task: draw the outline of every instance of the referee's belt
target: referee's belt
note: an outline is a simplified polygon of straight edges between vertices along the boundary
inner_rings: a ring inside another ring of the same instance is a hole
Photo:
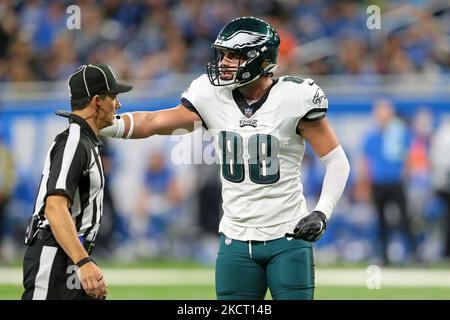
[[[79,239],[81,243],[89,255],[90,255],[93,250],[95,246],[96,245],[92,242],[85,240],[84,236],[78,236]]]
[[[91,254],[95,245],[93,242],[88,241],[82,236],[78,236],[80,242],[89,255]],[[57,242],[52,232],[49,228],[40,228],[37,234],[37,236],[40,240],[41,239],[44,237],[45,233],[48,233],[54,240],[57,244]]]

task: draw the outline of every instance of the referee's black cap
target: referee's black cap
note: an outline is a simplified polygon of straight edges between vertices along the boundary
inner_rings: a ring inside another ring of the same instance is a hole
[[[81,99],[87,97],[92,97],[96,95],[107,94],[116,94],[130,91],[133,87],[129,85],[117,82],[115,75],[109,66],[105,64],[89,64],[80,66],[69,78],[69,90],[72,99]]]

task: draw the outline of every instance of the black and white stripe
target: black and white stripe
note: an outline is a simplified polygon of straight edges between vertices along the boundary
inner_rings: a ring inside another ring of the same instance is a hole
[[[86,122],[81,124],[79,120],[71,123],[67,129],[57,136],[46,157],[40,185],[33,215],[39,217],[38,228],[47,228],[49,223],[45,215],[45,202],[47,197],[53,195],[64,195],[71,200],[70,212],[75,223],[76,229],[79,235],[83,235],[87,241],[94,241],[98,230],[102,214],[104,178],[103,169],[99,153],[99,143],[93,137],[93,132],[88,130]]]
[[[74,264],[59,245],[50,230],[40,229],[37,234],[31,246],[29,246],[25,252],[23,270],[23,285],[25,289],[21,299],[28,300],[81,300],[90,299],[83,290],[81,284],[76,282],[76,268]]]
[[[48,292],[52,268],[58,248],[51,246],[43,246],[42,249],[39,261],[39,268],[36,275],[34,286],[34,290],[32,300],[43,300],[47,299]]]

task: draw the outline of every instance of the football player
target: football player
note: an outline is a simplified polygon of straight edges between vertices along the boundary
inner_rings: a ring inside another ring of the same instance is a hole
[[[103,130],[102,134],[118,138],[143,138],[158,134],[170,134],[177,128],[194,129],[194,122],[201,121],[211,132],[217,153],[221,158],[221,171],[223,206],[224,213],[218,229],[221,235],[215,275],[217,299],[264,299],[268,287],[274,299],[314,299],[314,266],[312,250],[312,243],[320,238],[343,191],[349,174],[349,162],[326,116],[328,100],[321,88],[311,79],[304,79],[294,76],[273,77],[277,62],[280,40],[276,30],[265,21],[252,17],[241,17],[230,22],[223,28],[212,46],[215,52],[215,59],[207,65],[207,73],[194,80],[182,95],[180,104],[175,108],[153,112],[136,112],[124,114],[114,125]],[[309,143],[317,156],[322,160],[326,167],[322,191],[317,204],[311,213],[307,209],[300,179],[300,169],[305,150],[305,140]]]

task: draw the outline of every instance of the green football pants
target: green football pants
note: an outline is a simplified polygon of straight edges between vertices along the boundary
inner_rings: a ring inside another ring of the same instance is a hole
[[[312,247],[311,243],[301,240],[289,239],[285,237],[269,241],[242,241],[231,239],[223,235],[220,238],[219,252],[216,261],[215,279],[217,300],[263,300],[269,287],[273,299],[293,299],[312,300],[314,296],[314,264]]]

